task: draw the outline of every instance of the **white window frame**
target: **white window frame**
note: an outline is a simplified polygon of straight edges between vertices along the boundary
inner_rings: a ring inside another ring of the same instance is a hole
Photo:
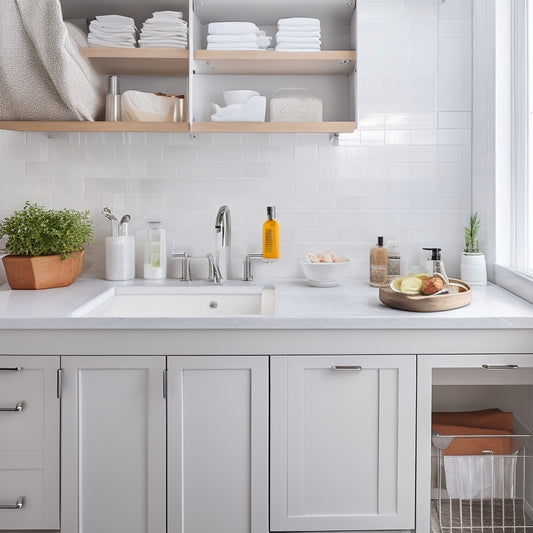
[[[528,81],[528,63],[530,59],[530,44],[527,39],[533,39],[533,0],[511,0],[509,52],[510,91],[506,98],[496,102],[496,113],[510,113],[510,134],[507,143],[496,143],[497,154],[496,159],[505,162],[500,166],[496,163],[496,215],[497,225],[495,229],[496,249],[494,272],[494,281],[499,285],[533,303],[533,187],[528,186],[532,179],[529,175],[528,155],[533,145],[533,138],[529,139],[529,110],[533,102],[528,96],[529,84],[533,90],[533,77]],[[500,45],[496,39],[496,46]]]

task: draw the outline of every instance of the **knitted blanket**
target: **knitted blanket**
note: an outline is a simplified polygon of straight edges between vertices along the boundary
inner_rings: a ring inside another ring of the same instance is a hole
[[[60,0],[0,0],[0,120],[96,120],[104,110],[105,99],[101,79],[87,60],[80,55],[75,37],[71,36],[62,18]]]

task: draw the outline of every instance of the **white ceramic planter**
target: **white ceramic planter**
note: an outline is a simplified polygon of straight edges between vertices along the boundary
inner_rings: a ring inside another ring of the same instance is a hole
[[[483,253],[471,253],[463,252],[461,258],[461,263],[460,267],[461,273],[461,280],[468,282],[471,285],[487,285],[487,273],[485,257]]]

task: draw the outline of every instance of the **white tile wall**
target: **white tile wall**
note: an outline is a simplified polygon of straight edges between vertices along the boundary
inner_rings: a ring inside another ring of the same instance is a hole
[[[214,218],[219,205],[229,204],[232,216],[235,274],[246,250],[259,251],[266,204],[275,204],[281,226],[282,258],[278,264],[254,264],[256,277],[300,276],[298,261],[307,253],[329,248],[354,259],[352,276],[366,277],[368,269],[368,251],[380,234],[401,244],[404,269],[423,260],[422,246],[441,246],[450,274],[458,274],[463,228],[470,210],[472,97],[472,0],[358,0],[358,95],[359,129],[353,134],[342,135],[336,144],[323,134],[202,134],[195,140],[184,134],[101,134],[0,132],[0,217],[8,214],[28,200],[49,206],[90,209],[95,222],[96,240],[87,250],[87,275],[104,276],[103,239],[110,229],[99,211],[106,204],[118,214],[131,213],[133,231],[143,226],[145,215],[160,214],[168,231],[169,243],[203,257],[214,245]]]

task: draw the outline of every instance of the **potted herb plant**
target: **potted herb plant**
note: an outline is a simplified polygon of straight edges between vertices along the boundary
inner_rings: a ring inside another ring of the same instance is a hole
[[[486,263],[484,253],[480,251],[478,237],[481,224],[480,218],[477,212],[470,214],[469,225],[464,228],[464,235],[465,245],[461,260],[461,279],[472,285],[485,285],[487,281]]]
[[[89,211],[81,211],[65,209],[61,210],[47,209],[39,205],[26,202],[23,209],[0,221],[0,236],[7,236],[5,250],[9,255],[2,257],[8,283],[12,289],[38,289],[68,286],[81,274],[84,248],[91,240],[93,235],[92,221],[89,216]]]

